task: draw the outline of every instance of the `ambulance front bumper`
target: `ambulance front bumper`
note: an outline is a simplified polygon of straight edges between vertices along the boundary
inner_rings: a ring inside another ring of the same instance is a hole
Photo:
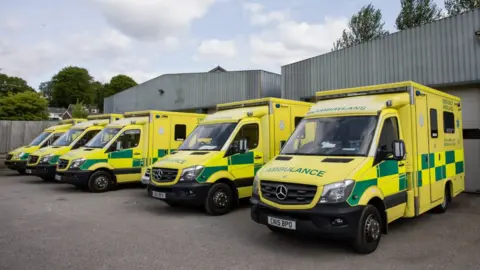
[[[56,172],[55,176],[55,180],[59,181],[60,182],[71,184],[77,186],[86,186],[88,183],[90,175],[90,171],[74,170],[65,170],[67,171]]]
[[[55,177],[56,167],[56,165],[48,164],[39,164],[35,166],[29,166],[27,165],[26,169],[31,170],[31,174],[36,176],[41,177],[52,179]]]
[[[317,235],[327,238],[348,240],[352,239],[356,236],[360,219],[364,206],[349,206],[347,203],[335,205],[318,205],[310,209],[300,210],[283,210],[268,205],[258,200],[258,197],[251,197],[251,219],[260,224],[275,227],[269,221],[272,223],[271,218],[294,222],[293,231],[303,233]],[[288,231],[290,229],[284,229]]]
[[[209,183],[188,182],[182,183],[178,183],[174,185],[170,186],[157,186],[153,183],[150,182],[147,188],[148,194],[150,197],[164,201],[193,206],[204,206],[211,184]]]
[[[22,170],[26,169],[27,160],[6,160],[4,163],[7,168],[14,170]]]

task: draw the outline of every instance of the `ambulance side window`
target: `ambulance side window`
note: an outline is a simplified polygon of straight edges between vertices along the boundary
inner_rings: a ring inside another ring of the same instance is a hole
[[[383,126],[378,145],[377,155],[376,159],[376,163],[380,162],[383,160],[388,159],[388,156],[393,153],[393,141],[399,139],[398,121],[396,117],[390,117],[385,120]]]
[[[88,131],[72,148],[72,149],[76,149],[83,146],[95,136],[101,130],[90,130],[92,131]]]
[[[40,148],[42,148],[48,146],[52,144],[62,135],[63,135],[63,132],[59,133],[56,133],[51,136]]]
[[[444,111],[443,113],[444,125],[444,133],[455,133],[455,118],[453,113]]]
[[[256,124],[247,124],[243,126],[242,127],[237,134],[234,140],[234,141],[238,141],[242,139],[247,139],[247,146],[249,150],[251,150],[257,148],[259,140],[259,125],[255,123]]]
[[[174,130],[174,137],[175,141],[184,141],[186,138],[186,125],[182,124],[176,124]]]
[[[438,138],[438,127],[437,110],[435,109],[430,109],[430,127],[431,137],[434,138]]]
[[[140,139],[141,131],[137,129],[133,130],[128,130],[124,131],[110,147],[110,151],[118,151],[137,147],[139,144]]]

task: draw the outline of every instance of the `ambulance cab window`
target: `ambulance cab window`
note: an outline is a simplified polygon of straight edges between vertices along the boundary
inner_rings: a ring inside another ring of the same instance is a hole
[[[437,114],[437,110],[435,109],[430,109],[430,127],[431,137],[434,138],[438,138],[438,125]]]
[[[42,146],[42,148],[53,144],[56,140],[64,134],[64,132],[60,132],[62,133],[56,133],[51,136]]]
[[[80,147],[82,147],[90,141],[96,134],[100,132],[100,130],[90,130],[92,131],[87,131],[79,141],[72,147],[72,149],[76,149]]]
[[[182,141],[186,139],[186,125],[180,124],[176,124],[174,130],[174,135],[175,141]]]
[[[393,153],[393,141],[398,140],[399,138],[398,125],[398,121],[396,117],[390,117],[385,120],[383,126],[379,141],[378,148],[379,152],[388,153]]]
[[[240,129],[235,138],[234,141],[238,141],[242,139],[247,139],[247,146],[249,150],[251,150],[257,148],[259,140],[259,128],[258,124],[246,124]]]
[[[444,132],[447,133],[455,133],[455,124],[454,115],[452,112],[448,112],[444,111],[443,114],[444,128]]]
[[[139,144],[141,132],[137,129],[135,130],[127,130],[120,135],[117,139],[112,145],[111,150],[114,151],[119,151],[121,150],[134,148],[138,146]]]

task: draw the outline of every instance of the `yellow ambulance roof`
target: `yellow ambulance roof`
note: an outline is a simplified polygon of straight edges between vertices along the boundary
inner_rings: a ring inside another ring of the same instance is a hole
[[[396,93],[394,94],[387,94],[369,95],[331,99],[317,102],[309,111],[306,115],[306,117],[319,117],[329,115],[340,115],[344,114],[353,115],[375,115],[380,111],[388,107],[400,107],[409,104],[409,93]],[[391,102],[391,105],[387,106],[387,101]]]
[[[103,126],[105,126],[110,123],[109,119],[101,119],[97,120],[92,120],[84,122],[79,123],[73,126],[72,128],[75,129],[84,129],[90,127],[94,125]]]
[[[261,117],[268,114],[269,109],[267,105],[263,106],[252,107],[232,109],[223,111],[219,111],[207,116],[200,124],[207,124],[217,122],[236,122],[243,118],[250,117]]]
[[[106,127],[116,127],[121,128],[128,125],[136,124],[141,125],[147,123],[148,123],[149,119],[148,117],[127,117],[113,122],[107,125]]]
[[[248,107],[252,107],[265,105],[269,105],[273,103],[287,104],[292,105],[305,105],[309,106],[313,104],[312,103],[301,101],[277,98],[267,97],[268,98],[253,99],[227,103],[219,104],[217,106],[217,110],[224,110],[237,108]]]
[[[51,132],[59,130],[67,130],[71,128],[72,124],[64,124],[62,125],[57,125],[46,128],[45,131]]]
[[[189,116],[193,116],[204,117],[206,114],[191,113],[179,112],[166,111],[151,110],[147,110],[143,111],[126,112],[123,116],[129,118],[134,117],[147,117],[151,115],[168,115]]]
[[[123,116],[122,114],[100,114],[98,115],[90,115],[86,118],[90,121],[91,120],[112,119],[110,118],[114,119],[116,118],[118,120],[124,117]]]

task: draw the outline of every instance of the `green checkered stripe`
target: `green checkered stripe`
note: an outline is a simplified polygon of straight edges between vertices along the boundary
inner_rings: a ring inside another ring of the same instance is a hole
[[[461,160],[456,160],[454,149],[453,151],[437,152],[433,153],[421,154],[421,169],[417,171],[417,186],[422,187],[425,179],[430,173],[434,173],[434,177],[436,181],[441,181],[447,178],[460,174],[464,172],[464,166],[463,155]],[[444,162],[436,162],[435,157],[444,152]],[[452,168],[450,169],[450,175],[448,175],[448,167]],[[433,171],[429,169],[434,169]],[[428,182],[428,179],[425,180]]]
[[[350,205],[357,205],[364,192],[369,188],[373,186],[378,186],[379,180],[384,177],[390,177],[394,175],[398,175],[398,192],[402,191],[407,189],[407,177],[406,173],[399,171],[398,161],[394,160],[389,160],[379,163],[374,169],[376,172],[376,178],[361,180],[356,182],[353,190],[350,197],[347,201]]]
[[[85,161],[85,163],[80,166],[80,169],[85,170],[87,170],[92,166],[98,163],[107,163],[109,159],[130,159],[132,163],[132,168],[143,167],[147,159],[143,158],[133,158],[133,149],[127,149],[125,150],[124,150],[108,153],[108,158],[106,159],[89,159]]]
[[[151,164],[156,163],[154,162],[158,161],[158,159],[168,155],[169,154],[173,151],[177,150],[175,149],[158,149],[157,152],[157,157],[155,157],[151,158]]]
[[[54,157],[53,155],[51,159],[50,157],[49,164],[56,165],[59,159],[60,155],[54,155]]]

